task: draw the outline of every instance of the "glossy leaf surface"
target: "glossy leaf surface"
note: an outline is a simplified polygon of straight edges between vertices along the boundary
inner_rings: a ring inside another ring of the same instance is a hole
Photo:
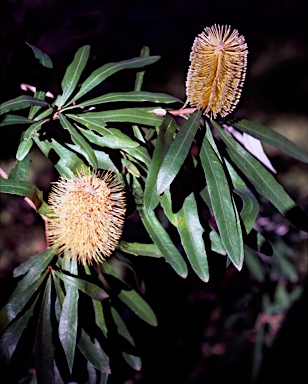
[[[0,114],[2,114],[11,111],[23,109],[27,108],[34,105],[46,107],[49,105],[46,101],[40,100],[35,98],[31,96],[27,96],[23,95],[25,96],[20,96],[3,103],[0,106]]]
[[[51,69],[53,68],[53,64],[49,56],[41,51],[40,49],[26,42],[27,45],[32,49],[36,59],[38,59],[40,64],[47,68]]]

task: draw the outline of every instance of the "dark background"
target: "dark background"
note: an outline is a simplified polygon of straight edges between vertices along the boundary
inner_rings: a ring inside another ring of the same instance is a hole
[[[248,1],[240,0],[212,1],[190,0],[185,2],[173,0],[155,1],[111,1],[1,0],[1,34],[0,57],[1,63],[0,102],[19,96],[21,83],[36,85],[38,62],[25,41],[39,48],[50,56],[54,65],[54,71],[46,71],[45,80],[49,90],[55,94],[60,93],[60,82],[77,49],[86,44],[91,45],[90,71],[110,61],[118,61],[138,56],[142,47],[148,45],[152,55],[161,55],[161,60],[146,70],[143,90],[169,93],[185,101],[185,80],[189,62],[189,53],[195,37],[207,26],[214,24],[229,24],[245,37],[249,51],[247,76],[241,100],[236,111],[237,115],[266,125],[277,130],[308,151],[307,129],[308,72],[307,17],[303,1]],[[249,383],[253,339],[250,335],[260,303],[261,289],[245,267],[240,273],[231,267],[226,270],[221,260],[213,261],[211,278],[208,284],[202,283],[191,271],[187,280],[182,280],[162,260],[139,260],[137,266],[146,284],[146,297],[157,315],[159,324],[155,330],[137,321],[130,324],[143,360],[143,371],[135,374],[117,355],[113,356],[110,384],[151,383],[210,384]],[[274,345],[266,356],[259,380],[263,383],[290,378],[295,382],[301,382],[306,375],[304,358],[307,354],[307,297],[306,293],[291,309]],[[44,246],[42,223],[20,199],[19,216],[10,197],[4,196],[1,203],[5,217],[1,222],[1,242],[4,249],[0,261],[1,294],[3,301],[12,287],[11,272],[14,267]],[[281,154],[274,148],[264,147],[278,173],[277,178],[296,201],[305,209],[308,205],[307,166]],[[7,171],[13,165],[21,131],[18,127],[3,127],[0,132],[1,144],[1,166]],[[297,236],[286,239],[294,249],[296,264],[300,278],[297,284],[305,286],[307,274],[307,242],[303,237]],[[37,153],[33,153],[38,164],[29,178],[41,189],[48,190],[50,180],[54,175],[51,166]],[[134,78],[123,72],[109,79],[106,87],[115,90],[131,90]],[[305,352],[298,352],[302,346]]]

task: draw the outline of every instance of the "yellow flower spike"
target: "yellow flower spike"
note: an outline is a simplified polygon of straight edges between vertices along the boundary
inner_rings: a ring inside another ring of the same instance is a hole
[[[101,176],[99,172],[93,172],[89,170],[88,172],[81,171],[71,178],[60,177],[59,181],[55,183],[50,193],[48,201],[50,205],[51,213],[51,218],[49,222],[48,235],[50,243],[57,248],[59,255],[68,251],[72,259],[76,260],[83,265],[90,265],[94,262],[100,263],[113,252],[122,234],[125,216],[126,206],[122,182],[116,181],[112,173],[108,172]]]
[[[210,118],[216,118],[218,114],[222,117],[224,117],[233,111],[239,100],[246,73],[247,61],[247,56],[248,52],[244,37],[239,35],[237,30],[231,31],[231,26],[221,26],[216,24],[211,27],[206,27],[204,31],[195,38],[190,57],[191,64],[188,71],[186,83],[186,92],[188,100],[192,106],[204,111],[204,115]]]

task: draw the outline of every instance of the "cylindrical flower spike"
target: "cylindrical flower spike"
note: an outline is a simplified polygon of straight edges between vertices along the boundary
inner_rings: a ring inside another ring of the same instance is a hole
[[[76,260],[83,265],[90,265],[94,262],[98,263],[105,260],[114,250],[122,234],[126,208],[124,192],[122,182],[116,181],[112,173],[108,172],[101,176],[98,172],[93,172],[89,170],[87,173],[83,171],[79,172],[71,178],[60,177],[59,181],[55,183],[50,193],[48,201],[50,205],[51,213],[51,218],[49,222],[49,230],[48,234],[50,243],[57,248],[58,254],[69,252],[71,258]]]
[[[234,30],[230,33],[232,27],[228,26],[213,25],[212,27],[206,27],[204,31],[195,38],[190,57],[191,64],[188,71],[186,83],[186,92],[188,100],[192,106],[204,111],[204,115],[211,118],[216,118],[218,114],[222,117],[224,117],[233,111],[239,100],[246,73],[247,61],[247,56],[248,52],[244,37],[239,35],[238,31]]]

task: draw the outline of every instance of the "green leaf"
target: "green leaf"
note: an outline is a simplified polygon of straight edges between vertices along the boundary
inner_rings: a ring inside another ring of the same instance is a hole
[[[79,80],[82,72],[86,65],[89,57],[90,49],[90,45],[86,45],[77,50],[72,63],[68,67],[66,71],[63,79],[61,83],[61,88],[62,86],[63,93],[60,97],[56,102],[56,105],[60,108],[62,107],[71,95],[76,87]]]
[[[54,110],[53,109],[52,107],[51,107],[46,110],[42,112],[33,119],[34,121],[38,121],[43,119],[48,116],[52,115]]]
[[[39,131],[44,123],[50,119],[45,119],[47,120],[41,120],[29,126],[27,130],[24,133],[22,140],[19,145],[16,156],[17,160],[21,161],[29,152],[32,146],[34,136],[37,136]]]
[[[153,112],[153,108],[125,108],[121,109],[117,109],[108,111],[98,112],[88,112],[81,114],[75,115],[75,120],[78,121],[87,126],[87,123],[96,124],[100,127],[104,126],[108,122],[124,122],[145,125],[153,126],[155,127],[160,125],[163,118],[154,114]],[[70,115],[67,116],[71,117]]]
[[[137,146],[139,147],[131,148],[127,148],[123,150],[130,155],[132,157],[137,160],[139,160],[144,163],[147,167],[149,167],[151,163],[151,158],[146,148],[142,146]]]
[[[153,56],[151,57],[137,57],[130,60],[126,60],[119,62],[106,64],[96,70],[86,79],[82,85],[80,90],[70,102],[70,104],[82,97],[85,94],[91,90],[96,86],[113,74],[119,71],[124,69],[135,68],[139,68],[151,64],[155,62],[159,59],[159,56]]]
[[[275,147],[279,149],[286,154],[295,158],[303,162],[308,163],[308,155],[300,148],[291,141],[282,135],[275,131],[271,129],[260,124],[259,124],[243,119],[230,124],[232,125],[240,130],[249,134],[254,137]]]
[[[175,216],[177,221],[176,226],[179,232],[182,244],[192,267],[201,280],[207,282],[209,279],[209,275],[208,264],[204,241],[202,237],[204,230],[199,221],[197,206],[193,192],[185,200],[182,208]]]
[[[159,194],[160,194],[166,190],[174,179],[179,171],[187,156],[190,149],[196,133],[200,124],[201,111],[195,111],[185,122],[176,136],[169,149],[163,161],[157,177],[157,190]]]
[[[60,113],[59,118],[60,122],[64,129],[67,129],[69,132],[73,142],[82,149],[83,153],[84,153],[87,160],[91,166],[95,169],[97,169],[97,160],[95,156],[95,154],[92,148],[87,142],[70,123],[66,118],[65,116]]]
[[[26,155],[22,161],[16,160],[16,161],[13,167],[12,167],[8,176],[8,179],[10,179],[22,181],[26,181],[27,178],[29,174],[30,159],[30,155]]]
[[[139,71],[138,73],[137,71],[136,77],[134,90],[136,91],[140,91],[142,86],[144,76],[145,72],[146,71]],[[141,57],[149,57],[150,53],[150,51],[149,47],[145,46],[141,49],[140,56]]]
[[[145,186],[144,199],[144,207],[146,211],[150,212],[151,210],[155,209],[159,202],[159,195],[156,188],[157,176],[162,163],[164,158],[170,147],[176,128],[176,124],[174,118],[167,114],[159,128],[159,133],[155,145],[155,149],[153,153],[152,160],[150,164],[148,172]]]
[[[128,148],[134,148],[139,146],[139,143],[134,141],[128,136],[123,133],[117,129],[109,129],[110,132],[105,136],[101,136],[91,131],[81,128],[77,126],[80,132],[91,142],[97,145],[102,147],[106,147],[114,149],[121,149],[125,150]]]
[[[59,157],[58,162],[54,165],[57,170],[61,175],[66,177],[70,179],[77,169],[81,170],[82,169],[87,169],[85,163],[73,152],[63,146],[53,139],[49,142],[50,141],[40,141],[38,138],[34,137],[34,141],[47,158],[50,152],[50,151],[54,150]]]
[[[53,361],[55,349],[52,338],[51,313],[51,276],[49,276],[46,284],[39,318],[37,328],[34,350],[34,361],[36,372],[36,376],[39,383],[54,383],[54,363]]]
[[[210,198],[213,211],[218,227],[223,245],[231,260],[238,270],[241,270],[243,263],[244,255],[242,234],[238,227],[237,212],[230,191],[227,179],[222,164],[210,144],[207,138],[204,137],[200,153],[200,157],[202,165],[206,178]]]
[[[245,263],[247,266],[250,272],[258,282],[263,283],[265,280],[265,272],[261,262],[258,256],[253,250],[246,246],[245,247]]]
[[[137,167],[130,161],[124,158],[122,158],[121,161],[123,168],[124,168],[130,173],[133,175],[138,178],[140,177],[140,173]]]
[[[104,316],[102,305],[99,301],[92,299],[93,309],[94,307],[95,321],[96,325],[100,328],[105,338],[107,338],[108,332]]]
[[[243,203],[243,207],[240,213],[241,218],[243,222],[247,233],[249,233],[253,227],[254,224],[259,212],[259,204],[256,198],[248,188],[244,182],[236,172],[235,170],[227,160],[224,161],[226,165],[234,187],[234,191],[237,195],[241,197]]]
[[[16,115],[7,114],[1,119],[0,126],[12,125],[23,124],[29,124],[34,122],[22,116]]]
[[[225,256],[227,254],[220,237],[218,233],[212,228],[212,229],[209,235],[210,240],[211,244],[211,249],[212,251]]]
[[[71,285],[67,284],[66,289],[66,295],[63,303],[61,315],[59,323],[59,337],[64,350],[70,372],[72,372],[73,365],[75,352],[77,331],[78,319],[78,289]]]
[[[133,339],[124,322],[119,314],[115,309],[116,308],[111,307],[111,313],[118,330],[118,334],[128,341],[128,343],[135,347],[135,344]],[[138,371],[140,371],[142,366],[140,357],[130,354],[124,351],[123,350],[122,354],[127,363],[134,369]]]
[[[37,187],[32,184],[28,182],[16,180],[8,179],[4,179],[0,178],[0,192],[5,193],[13,194],[22,196],[27,197],[33,202],[37,210],[42,206],[43,202],[43,193]]]
[[[158,245],[152,244],[145,244],[139,243],[133,242],[135,243],[129,243],[122,241],[121,240],[118,244],[117,248],[122,251],[137,256],[146,256],[158,258],[164,257],[163,256],[157,246]]]
[[[214,121],[211,122],[218,132],[220,136],[229,148],[228,153],[235,164],[241,170],[254,186],[258,192],[267,199],[283,214],[284,214],[296,205],[295,203],[284,190],[282,186],[277,182],[272,174],[257,160],[237,142],[231,137]]]
[[[0,340],[0,360],[6,365],[8,365],[22,335],[22,334],[27,327],[28,322],[30,318],[33,314],[34,307],[37,301],[36,299],[30,308],[10,326],[7,329],[2,336]]]
[[[172,267],[182,278],[186,278],[188,273],[187,266],[182,256],[172,241],[160,222],[157,218],[154,211],[146,212],[142,204],[143,202],[143,192],[140,185],[138,181],[134,177],[133,188],[133,192],[139,214],[142,221],[149,235],[153,241],[159,249],[165,259]]]
[[[111,373],[109,365],[109,358],[103,350],[100,345],[95,339],[94,343],[92,342],[89,335],[82,329],[80,338],[78,344],[79,349],[88,361],[93,365],[100,371],[110,374]]]
[[[155,315],[153,311],[150,307],[140,295],[133,289],[122,279],[120,277],[115,271],[109,264],[105,262],[101,265],[102,273],[113,276],[124,284],[125,288],[120,291],[116,296],[129,307],[136,315],[149,324],[153,326],[157,326],[157,320]]]
[[[47,68],[51,69],[53,68],[53,64],[49,56],[36,47],[26,42],[26,43],[33,51],[36,59],[38,59],[40,64]]]
[[[140,91],[133,91],[129,92],[124,92],[112,93],[106,94],[96,98],[78,104],[78,108],[80,106],[85,107],[104,103],[119,102],[145,102],[160,103],[165,104],[178,102],[182,103],[181,99],[162,93],[155,93]]]
[[[33,119],[35,115],[41,108],[40,106],[32,106],[30,109],[28,117],[29,119]],[[34,95],[34,98],[42,100],[46,99],[45,98],[46,93],[42,91],[36,91]]]
[[[14,320],[24,307],[33,295],[38,289],[44,280],[48,272],[45,272],[40,278],[26,287],[23,291],[16,295],[12,294],[12,299],[1,309],[0,314],[0,333],[2,333],[12,320]]]
[[[11,111],[23,109],[30,107],[28,106],[36,105],[46,107],[50,105],[45,101],[37,99],[31,96],[27,96],[23,95],[25,96],[20,96],[16,98],[3,103],[0,106],[0,114],[2,114]]]
[[[103,290],[103,289],[94,284],[82,279],[64,274],[60,272],[55,271],[55,275],[65,282],[67,284],[80,290],[91,297],[96,300],[101,301],[105,299],[110,296]]]

